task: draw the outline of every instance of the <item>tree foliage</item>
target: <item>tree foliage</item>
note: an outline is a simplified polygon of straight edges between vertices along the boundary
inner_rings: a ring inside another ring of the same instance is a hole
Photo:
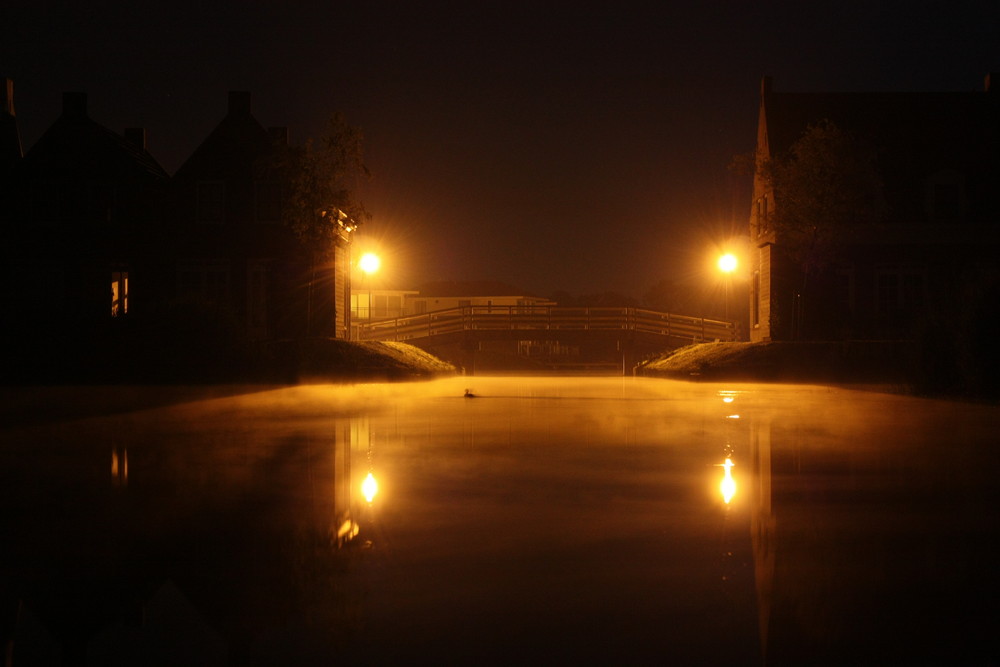
[[[786,154],[773,157],[759,165],[763,177],[773,193],[775,208],[771,223],[775,229],[777,242],[782,245],[801,270],[805,279],[822,273],[837,259],[844,244],[850,241],[856,227],[878,223],[883,217],[886,209],[881,178],[877,169],[875,151],[827,119],[808,127]]]
[[[283,222],[301,242],[321,252],[331,250],[341,229],[338,220],[354,228],[372,217],[358,195],[358,186],[371,175],[363,161],[363,133],[349,124],[341,113],[335,113],[329,118],[325,132],[318,140],[310,139],[302,146],[289,146],[279,158],[285,181],[284,191]]]

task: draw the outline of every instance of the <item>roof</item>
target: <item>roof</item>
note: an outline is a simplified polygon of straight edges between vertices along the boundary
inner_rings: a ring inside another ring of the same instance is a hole
[[[167,179],[167,173],[144,147],[133,142],[90,119],[86,112],[86,96],[79,93],[73,94],[73,103],[64,104],[64,112],[26,154],[20,166],[22,173],[44,172],[47,179],[60,172],[71,178],[91,177],[127,180],[132,178],[149,179]]]
[[[202,180],[223,179],[235,170],[246,169],[253,165],[256,159],[271,152],[274,147],[271,135],[251,114],[249,93],[235,91],[229,93],[229,108],[227,114],[175,173],[175,179],[184,180],[190,178]]]

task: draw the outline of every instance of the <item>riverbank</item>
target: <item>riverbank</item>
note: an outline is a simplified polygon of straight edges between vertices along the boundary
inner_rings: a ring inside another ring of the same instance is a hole
[[[122,378],[90,377],[67,378],[58,382],[14,382],[0,387],[0,426],[9,427],[128,412],[198,400],[208,400],[272,390],[277,387],[305,384],[414,381],[459,374],[456,367],[412,345],[394,342],[353,342],[337,340],[278,343],[254,358],[256,366],[230,368],[228,373],[215,375],[211,380],[201,379],[188,361],[178,360],[175,374],[136,369],[133,377]]]
[[[702,381],[736,381],[875,385],[897,391],[906,391],[912,380],[909,370],[913,352],[912,346],[903,342],[881,342],[848,341],[844,342],[773,342],[759,343],[741,342],[696,344],[684,347],[640,364],[636,373],[641,376]]]

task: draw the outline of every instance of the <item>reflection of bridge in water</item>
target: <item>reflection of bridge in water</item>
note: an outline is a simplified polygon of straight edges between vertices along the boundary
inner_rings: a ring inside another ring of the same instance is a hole
[[[399,341],[427,348],[437,348],[456,345],[467,350],[474,350],[485,341],[557,341],[564,344],[615,343],[622,357],[615,363],[629,369],[643,353],[669,350],[693,343],[736,340],[735,323],[627,307],[482,306],[465,306],[456,308],[362,324],[358,325],[358,339],[363,340]]]

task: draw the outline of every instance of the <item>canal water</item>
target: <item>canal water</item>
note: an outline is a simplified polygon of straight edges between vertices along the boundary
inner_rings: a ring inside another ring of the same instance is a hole
[[[505,663],[724,664],[997,663],[1000,620],[995,473],[997,407],[816,386],[692,383],[643,378],[474,377],[415,383],[308,386],[263,390],[109,414],[24,422],[0,430],[0,624],[13,664],[158,664]]]

